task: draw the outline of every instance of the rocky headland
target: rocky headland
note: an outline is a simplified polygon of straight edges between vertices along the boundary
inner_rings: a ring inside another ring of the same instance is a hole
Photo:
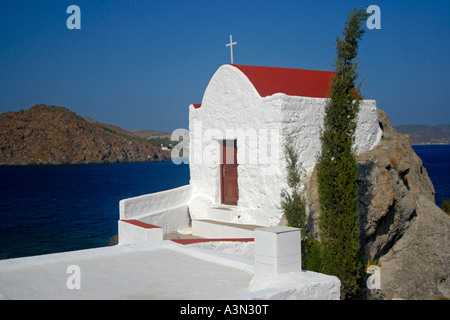
[[[58,164],[78,164],[136,162],[169,160],[169,153],[130,132],[115,126],[98,122],[88,117],[84,118],[64,107],[44,105],[36,105],[29,109],[16,112],[7,112],[0,115],[0,165],[35,165]]]
[[[382,299],[436,299],[442,297],[450,298],[450,217],[435,204],[434,188],[422,161],[412,149],[409,135],[398,133],[391,125],[385,112],[378,110],[379,124],[383,132],[382,140],[374,149],[358,155],[359,204],[360,218],[360,241],[365,261],[378,261],[380,265],[380,289],[371,291],[372,297]],[[309,225],[314,235],[319,235],[318,227],[319,209],[316,172],[307,178],[306,186],[309,214]]]

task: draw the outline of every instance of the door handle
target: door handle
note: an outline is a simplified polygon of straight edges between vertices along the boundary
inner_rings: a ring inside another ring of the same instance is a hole
[[[223,166],[223,171],[222,169],[223,173],[222,171],[223,175],[224,176],[225,176],[226,170],[225,166]]]

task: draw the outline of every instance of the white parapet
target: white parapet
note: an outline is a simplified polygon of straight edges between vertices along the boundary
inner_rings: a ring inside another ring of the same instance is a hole
[[[136,220],[119,220],[118,225],[119,244],[121,245],[128,244],[145,243],[161,241],[163,240],[163,229],[157,226],[149,224]]]
[[[120,212],[120,220],[128,220],[132,219],[155,225],[161,227],[165,233],[169,233],[174,232],[178,229],[188,227],[190,220],[188,208],[188,204],[192,194],[192,188],[189,184],[178,188],[121,200],[119,204]]]
[[[285,273],[301,271],[301,248],[300,237],[301,231],[297,228],[274,226],[276,227],[259,228],[255,230],[255,274],[262,274],[277,275]]]

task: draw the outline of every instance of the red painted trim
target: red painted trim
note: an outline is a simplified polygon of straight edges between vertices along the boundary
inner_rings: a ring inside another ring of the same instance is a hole
[[[242,242],[250,242],[254,241],[254,238],[225,238],[211,239],[207,239],[201,238],[203,239],[171,239],[171,241],[181,244],[185,245],[189,244],[205,242],[218,242],[223,241]]]
[[[201,107],[201,104],[193,104],[194,108],[197,109]]]
[[[161,227],[146,223],[138,220],[130,219],[128,220],[119,220],[121,221],[129,223],[140,227],[148,229],[155,228],[161,228]]]
[[[282,93],[293,96],[313,97],[320,98],[326,98],[330,88],[330,82],[335,73],[328,71],[321,71],[300,69],[284,68],[256,66],[233,65],[232,66],[236,67],[247,76],[257,90],[261,97],[269,96],[278,93]]]

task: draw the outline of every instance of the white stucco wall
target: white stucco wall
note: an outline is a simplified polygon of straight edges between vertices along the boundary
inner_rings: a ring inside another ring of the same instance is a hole
[[[189,203],[190,213],[193,219],[207,216],[206,207],[220,204],[220,151],[222,139],[237,139],[238,159],[238,182],[239,194],[238,207],[239,213],[233,222],[268,226],[278,225],[283,215],[279,209],[281,191],[285,184],[285,164],[283,147],[286,137],[292,136],[300,153],[300,160],[306,170],[315,166],[317,154],[320,150],[320,130],[322,126],[326,99],[290,96],[280,93],[262,98],[248,79],[240,70],[230,65],[224,65],[217,70],[207,87],[200,108],[195,109],[193,105],[189,106],[190,169],[193,197]],[[382,136],[379,128],[375,100],[366,100],[361,104],[356,134],[355,149],[359,152],[369,150],[377,144]]]
[[[323,124],[325,106],[327,99],[320,98],[298,97],[289,96],[282,94],[277,94],[271,97],[284,100],[282,112],[283,132],[283,138],[293,137],[300,156],[300,161],[305,169],[307,169],[315,166],[317,157],[321,148],[320,135]],[[379,127],[376,104],[376,100],[363,100],[360,106],[360,111],[358,114],[358,122],[355,134],[355,148],[358,153],[364,152],[369,150],[379,143],[382,132]]]
[[[200,109],[189,108],[190,154],[190,164],[191,184],[193,188],[193,197],[190,203],[190,213],[193,218],[206,216],[205,208],[209,205],[220,204],[220,156],[221,140],[226,139],[237,139],[238,159],[239,213],[239,222],[266,225],[270,224],[271,213],[261,214],[259,210],[271,211],[275,204],[270,196],[277,188],[273,185],[281,179],[281,173],[278,168],[279,156],[279,135],[281,131],[281,104],[279,100],[268,101],[263,105],[263,100],[245,75],[234,67],[227,65],[220,68],[212,78],[205,92]],[[264,138],[274,143],[276,147],[272,150],[266,150],[267,143]]]
[[[130,219],[134,219],[161,227],[165,233],[171,233],[176,231],[177,229],[189,226],[190,220],[188,209],[188,204],[192,194],[192,188],[189,184],[181,187],[131,198],[124,199],[119,202],[120,219],[126,220]],[[133,227],[127,226],[128,230],[132,230]]]

